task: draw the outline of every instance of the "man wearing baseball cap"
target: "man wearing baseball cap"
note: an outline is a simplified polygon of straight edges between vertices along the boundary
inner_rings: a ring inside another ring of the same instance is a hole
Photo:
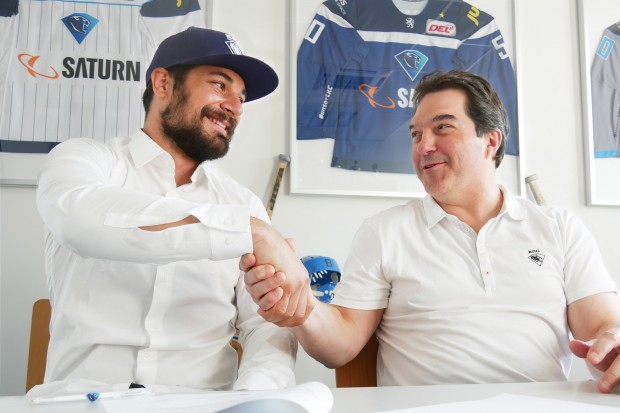
[[[40,173],[36,202],[46,229],[46,269],[52,307],[51,332],[45,382],[65,380],[92,385],[97,381],[102,387],[159,386],[210,389],[254,389],[283,388],[294,384],[294,364],[297,345],[291,333],[263,321],[246,289],[237,263],[242,254],[253,251],[261,255],[260,245],[252,247],[261,232],[271,231],[264,207],[255,195],[212,165],[210,161],[224,156],[243,113],[244,103],[266,96],[278,86],[278,76],[268,64],[243,54],[237,42],[227,33],[193,27],[163,40],[146,72],[144,100],[146,115],[144,127],[129,137],[118,137],[105,144],[89,139],[71,139],[59,145],[50,153]],[[230,344],[237,327],[243,351],[238,363],[238,354]]]

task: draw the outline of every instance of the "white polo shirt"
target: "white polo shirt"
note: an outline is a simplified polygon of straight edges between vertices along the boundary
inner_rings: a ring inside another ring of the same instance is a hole
[[[387,210],[365,221],[354,239],[341,283],[336,288],[333,304],[356,309],[386,309],[377,332],[380,343],[377,370],[378,385],[404,385],[565,380],[569,373],[572,357],[568,345],[567,304],[590,295],[616,290],[593,238],[584,225],[569,211],[550,207],[541,208],[527,200],[515,197],[502,187],[505,201],[500,214],[488,222],[478,234],[466,224],[444,211],[430,196]]]

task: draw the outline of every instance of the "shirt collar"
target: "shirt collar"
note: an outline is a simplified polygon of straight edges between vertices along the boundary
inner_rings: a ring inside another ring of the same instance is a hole
[[[139,129],[131,135],[131,140],[129,144],[129,150],[135,167],[139,168],[153,161],[157,158],[161,156],[170,161],[173,168],[174,168],[173,158],[141,129]],[[195,170],[191,178],[192,182],[198,182],[206,178],[211,167],[211,161],[204,161]]]
[[[423,206],[426,219],[428,227],[430,228],[437,224],[439,221],[448,215],[437,203],[432,197],[431,195],[427,194],[423,200]]]
[[[502,185],[498,185],[503,195],[503,204],[498,217],[505,213],[513,219],[516,220],[524,220],[526,217],[526,212],[523,206],[521,206],[514,195],[506,188]],[[448,215],[428,193],[423,200],[423,207],[428,227],[431,228]]]
[[[212,166],[211,161],[205,161],[198,165],[198,166],[194,172],[191,177],[192,182],[196,183],[200,183],[203,179],[207,179],[210,170],[211,170]]]
[[[156,158],[164,154],[169,156],[166,151],[162,148],[145,133],[142,129],[139,129],[131,135],[131,140],[128,147],[135,167],[139,168],[147,164]]]
[[[527,213],[525,208],[509,190],[502,185],[499,185],[504,197],[504,200],[500,215],[505,212],[513,219],[518,221],[525,220],[527,216]]]

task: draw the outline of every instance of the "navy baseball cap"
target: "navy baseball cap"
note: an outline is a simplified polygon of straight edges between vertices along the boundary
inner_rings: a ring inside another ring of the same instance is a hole
[[[267,64],[255,58],[243,55],[239,46],[232,36],[223,32],[195,27],[190,27],[185,30],[169,37],[162,41],[155,53],[146,73],[146,84],[149,85],[152,71],[158,67],[167,68],[177,65],[209,65],[223,67],[234,71],[243,78],[247,94],[246,101],[250,101],[266,96],[276,88],[279,82],[276,72]]]

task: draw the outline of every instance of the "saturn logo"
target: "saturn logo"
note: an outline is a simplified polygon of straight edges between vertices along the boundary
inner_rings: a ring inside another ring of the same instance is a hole
[[[361,84],[357,89],[366,97],[373,108],[379,107],[389,109],[395,108],[395,102],[390,97],[386,97],[388,102],[383,101],[387,103],[382,104],[378,102],[374,99],[375,97],[375,93],[378,88],[377,86],[373,86],[366,84]]]
[[[32,55],[23,53],[25,54],[19,54],[18,57],[19,62],[26,68],[31,76],[35,78],[39,76],[51,79],[55,79],[59,77],[58,73],[56,71],[53,67],[49,67],[54,74],[46,74],[38,72],[34,67],[36,63],[40,56]]]

